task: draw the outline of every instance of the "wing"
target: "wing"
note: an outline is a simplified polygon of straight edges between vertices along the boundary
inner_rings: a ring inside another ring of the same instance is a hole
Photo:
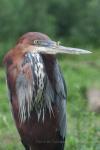
[[[56,64],[55,69],[56,83],[56,96],[57,104],[59,112],[59,129],[60,135],[64,140],[66,133],[66,104],[67,92],[65,82],[60,70],[60,68],[58,64]]]

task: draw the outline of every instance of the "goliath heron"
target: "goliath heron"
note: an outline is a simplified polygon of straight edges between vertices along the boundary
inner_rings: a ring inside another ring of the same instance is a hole
[[[64,150],[64,146],[66,131],[66,87],[65,82],[55,56],[55,54],[59,53],[80,54],[89,53],[89,51],[67,47],[62,46],[58,43],[51,40],[48,36],[41,33],[35,32],[30,32],[23,35],[18,41],[15,47],[8,52],[4,58],[4,62],[6,69],[7,81],[12,109],[12,111],[19,134],[20,134],[21,140],[26,150]]]

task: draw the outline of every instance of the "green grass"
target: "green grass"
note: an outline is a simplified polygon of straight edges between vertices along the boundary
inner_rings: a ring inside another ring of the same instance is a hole
[[[13,121],[11,113],[10,104],[8,98],[7,90],[5,82],[5,75],[4,70],[0,68],[0,150],[23,150],[23,148],[20,142],[19,136],[16,130],[14,121]]]
[[[59,60],[66,83],[68,87],[67,111],[67,125],[68,123],[65,150],[100,150],[100,115],[89,111],[87,103],[86,92],[88,88],[95,87],[100,88],[100,53],[98,52],[99,53],[94,53],[90,55],[84,56],[62,56]],[[21,143],[20,144],[20,139],[16,129],[14,121],[13,121],[9,105],[9,101],[7,97],[7,91],[5,81],[5,76],[4,71],[1,67],[0,70],[0,150],[23,150],[23,147]]]

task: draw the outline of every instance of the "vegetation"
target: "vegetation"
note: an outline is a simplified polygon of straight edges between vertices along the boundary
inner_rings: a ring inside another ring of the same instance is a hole
[[[5,51],[7,51],[12,42],[12,40],[14,41],[24,33],[27,32],[32,31],[36,31],[45,33],[51,37],[51,38],[62,41],[67,45],[81,46],[87,48],[88,46],[95,47],[99,47],[100,39],[99,41],[100,25],[99,13],[100,7],[100,1],[98,0],[76,0],[78,1],[72,0],[42,0],[44,1],[38,0],[30,0],[32,1],[24,0],[18,0],[20,1],[13,0],[7,1],[9,0],[0,0],[0,49],[3,44],[2,50],[2,54],[0,56],[0,64],[4,55]],[[5,44],[6,42],[6,47],[4,46]]]
[[[65,150],[100,150],[100,115],[89,111],[88,106],[88,102],[86,94],[88,89],[92,87],[96,87],[100,88],[100,77],[99,73],[100,67],[100,42],[99,38],[100,30],[100,18],[99,20],[100,1],[98,0],[43,0],[29,0],[18,0],[20,1],[12,0],[0,0],[0,68],[0,130],[0,150],[23,150],[22,144],[20,143],[20,139],[15,127],[14,121],[12,118],[9,106],[9,102],[7,92],[5,81],[5,75],[2,63],[3,58],[5,54],[9,49],[15,45],[16,39],[26,32],[32,31],[36,31],[45,33],[49,36],[56,41],[59,40],[63,43],[68,46],[81,47],[89,49],[94,50],[93,54],[84,56],[75,56],[71,55],[65,56],[58,56],[66,82],[68,86],[67,112],[67,122],[68,126]]]
[[[87,56],[78,56],[64,57],[66,58],[61,61],[62,70],[66,81],[68,81],[66,83],[68,86],[68,91],[67,110],[67,118],[68,128],[67,132],[66,145],[65,150],[99,150],[100,148],[100,115],[93,112],[90,112],[88,106],[88,101],[86,93],[89,88],[100,88],[99,68],[100,66],[99,53],[94,53],[94,54]]]
[[[54,36],[55,34],[57,38],[59,35],[59,37],[66,40],[66,39],[70,39],[74,42],[78,44],[79,43],[83,44],[84,43],[90,43],[90,45],[92,40],[94,46],[99,44],[100,20],[99,18],[100,2],[99,0],[76,0],[78,1],[72,0],[43,0],[44,1],[38,0],[30,0],[32,1],[24,0],[19,1],[13,0],[8,1],[6,0],[1,0],[0,3],[0,36],[1,42],[4,38],[4,40],[8,40],[8,38],[12,38],[12,39],[28,31],[40,31],[48,34]]]
[[[74,55],[68,56],[60,56],[59,60],[66,83],[68,85],[68,89],[67,110],[67,125],[68,123],[65,150],[99,150],[100,148],[100,115],[89,111],[88,106],[88,101],[86,95],[86,91],[91,87],[100,87],[99,69],[100,65],[99,53],[97,52],[90,55],[84,56],[72,56]],[[19,136],[16,130],[14,122],[12,118],[11,113],[9,106],[9,104],[5,82],[5,77],[4,70],[0,68],[0,150],[23,150],[23,148],[20,142]],[[95,65],[90,65],[93,64]]]

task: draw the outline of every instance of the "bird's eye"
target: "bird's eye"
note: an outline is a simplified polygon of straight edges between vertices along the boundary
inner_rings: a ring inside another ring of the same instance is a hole
[[[38,40],[34,40],[34,43],[35,45],[38,44]]]

